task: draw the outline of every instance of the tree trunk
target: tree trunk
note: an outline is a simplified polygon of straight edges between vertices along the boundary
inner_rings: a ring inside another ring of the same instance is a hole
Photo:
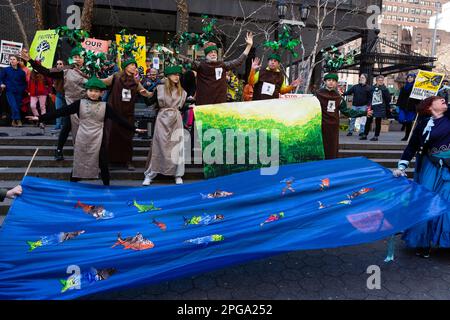
[[[42,11],[41,0],[33,0],[33,5],[35,13],[36,21],[36,26],[37,30],[43,30],[44,28],[43,12]]]
[[[18,24],[20,31],[22,35],[23,41],[25,47],[29,48],[29,43],[27,35],[22,21],[16,9],[15,10],[15,6],[12,2],[12,0],[8,0],[8,3],[15,18]]]
[[[81,29],[90,32],[92,27],[92,23],[94,12],[94,0],[85,0],[82,13],[81,20]]]
[[[177,8],[177,39],[178,37],[178,40],[182,33],[187,32],[188,32],[189,24],[189,12],[188,7],[187,0],[175,0]],[[184,54],[184,56],[187,52],[187,46],[185,45],[181,48],[180,49],[180,53]]]

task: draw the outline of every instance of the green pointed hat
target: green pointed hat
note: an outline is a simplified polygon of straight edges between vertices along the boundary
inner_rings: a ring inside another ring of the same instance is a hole
[[[93,76],[85,83],[84,87],[87,89],[95,89],[104,90],[107,88],[105,84],[100,80],[97,77]]]
[[[164,72],[165,76],[168,76],[172,74],[182,74],[182,66],[178,65],[179,66],[169,66],[165,68]]]
[[[71,50],[70,57],[71,58],[76,55],[81,56],[84,51],[85,50],[81,47],[77,47],[79,46],[75,47]]]
[[[211,52],[212,51],[216,51],[218,54],[218,47],[215,45],[211,45],[207,47],[204,50],[204,52],[205,56]]]
[[[268,56],[268,60],[272,60],[273,59],[281,63],[281,57],[280,55],[276,53],[273,53]]]
[[[125,69],[128,65],[133,64],[135,64],[137,67],[137,63],[135,59],[136,58],[131,58],[124,60],[122,63],[122,69]]]
[[[324,77],[324,81],[328,80],[329,79],[335,79],[333,80],[338,81],[338,75],[335,73],[327,73]]]

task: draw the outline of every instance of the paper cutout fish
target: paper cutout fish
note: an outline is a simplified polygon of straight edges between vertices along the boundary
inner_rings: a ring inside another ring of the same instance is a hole
[[[292,186],[292,184],[295,180],[295,178],[294,177],[290,177],[282,180],[280,183],[285,183],[286,185],[287,186],[282,189],[282,194],[283,196],[286,192],[288,190],[292,192],[295,192],[295,190]]]
[[[163,223],[155,220],[154,218],[152,221],[152,223],[158,227],[163,231],[166,231],[167,227],[166,224]]]
[[[348,205],[352,203],[352,201],[350,200],[344,200],[338,203],[339,204],[343,204]]]
[[[34,241],[26,241],[30,248],[29,247],[29,252],[30,252],[38,248],[43,246],[56,244],[61,243],[68,240],[73,239],[81,234],[86,233],[84,232],[86,231],[82,230],[81,231],[69,232],[62,232],[48,236],[44,236],[42,237],[38,240],[33,242]]]
[[[350,198],[348,199],[353,199],[359,196],[367,193],[374,190],[372,189],[374,188],[363,188],[358,191],[354,192],[346,197]]]
[[[138,213],[142,213],[150,211],[153,211],[162,210],[162,208],[159,208],[155,207],[153,201],[152,201],[150,205],[140,204],[135,201],[137,200],[134,200],[131,204],[138,209]]]
[[[201,193],[202,199],[208,199],[219,198],[228,197],[234,194],[233,192],[221,191],[222,190],[217,190],[213,193],[210,193],[206,195],[202,194]]]
[[[265,224],[280,220],[282,218],[284,218],[284,212],[280,212],[279,214],[273,214],[268,217],[264,222],[260,224],[261,227]]]
[[[90,215],[97,219],[97,220],[102,219],[109,219],[114,218],[114,214],[111,212],[105,210],[103,206],[88,205],[86,204],[81,203],[79,200],[75,206],[75,208],[82,208],[85,213]]]
[[[184,242],[196,244],[207,244],[211,242],[217,242],[224,241],[224,239],[225,239],[223,235],[215,234],[213,235],[191,239],[184,241]]]
[[[81,289],[86,286],[92,283],[105,280],[111,276],[116,273],[116,269],[111,268],[98,270],[92,267],[89,271],[82,274],[73,274],[66,279],[60,279],[59,281],[62,286],[61,293],[63,293],[69,290],[77,289]]]
[[[212,223],[218,222],[224,219],[224,216],[220,214],[214,215],[209,215],[205,214],[202,216],[194,216],[190,218],[183,217],[184,219],[184,224],[185,226],[192,225],[208,225]]]
[[[119,232],[117,241],[112,247],[112,248],[116,247],[118,245],[123,245],[123,246],[125,250],[130,249],[138,251],[150,249],[154,247],[154,243],[151,241],[143,237],[141,233],[137,233],[134,237],[121,238],[121,234]]]
[[[321,186],[320,184],[321,190],[322,192],[324,189],[329,187],[330,185],[330,179],[328,178],[324,179],[322,179],[321,182]]]

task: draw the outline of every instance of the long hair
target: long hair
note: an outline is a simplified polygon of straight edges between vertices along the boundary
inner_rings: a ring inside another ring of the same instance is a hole
[[[431,105],[432,105],[434,101],[444,99],[444,98],[437,96],[432,96],[423,100],[417,105],[416,110],[419,115],[424,116],[431,116]]]
[[[181,85],[181,81],[179,81],[176,84],[171,81],[169,77],[167,77],[167,79],[164,84],[166,93],[168,93],[172,94],[172,88],[176,88],[177,90],[178,95],[181,97],[183,92],[183,89]]]

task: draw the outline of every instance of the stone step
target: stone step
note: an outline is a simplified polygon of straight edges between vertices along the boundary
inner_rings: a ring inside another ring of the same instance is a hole
[[[19,156],[31,156],[34,154],[36,147],[24,146],[16,146],[4,145],[0,147],[0,155]],[[39,146],[39,150],[38,155],[41,156],[54,156],[55,148],[54,146]],[[133,156],[148,156],[149,147],[137,147],[133,149]],[[73,147],[64,147],[64,155],[70,156],[73,155]]]
[[[402,150],[387,150],[383,151],[379,150],[367,150],[343,149],[339,151],[339,153],[341,158],[352,157],[358,157],[362,156],[366,157],[370,159],[378,159],[382,158],[387,159],[395,159],[399,160],[403,152]]]
[[[380,142],[364,141],[360,141],[362,142],[346,143],[341,143],[339,147],[340,147],[341,150],[379,150],[383,151],[388,150],[404,150],[408,144],[404,143],[390,143]]]
[[[29,148],[34,148],[37,146],[56,146],[57,142],[57,137],[45,136],[15,136],[11,137],[0,137],[0,146],[9,146],[7,145],[16,146],[33,146]],[[133,139],[133,145],[136,147],[148,147],[151,143],[151,139],[138,139]],[[65,146],[71,146],[73,145],[71,137],[66,142]]]
[[[72,167],[73,163],[73,156],[66,156],[64,161],[55,161],[53,156],[41,156],[37,155],[33,162],[32,167]],[[11,167],[27,167],[31,158],[30,156],[0,156],[0,168]],[[133,157],[133,163],[136,168],[144,168],[147,161],[147,157]],[[191,168],[195,167],[200,168],[203,166],[200,164],[186,164],[186,168]]]
[[[28,173],[29,176],[60,180],[68,180],[72,169],[71,167],[63,167],[59,168],[47,167],[32,167]],[[134,171],[122,170],[110,170],[111,176],[111,180],[143,180],[145,170],[142,168],[138,168]],[[26,170],[23,166],[19,168],[0,168],[0,180],[21,180]],[[203,179],[203,167],[188,167],[183,178],[187,180],[197,179]],[[159,175],[158,179],[168,179],[172,180],[173,178]]]

